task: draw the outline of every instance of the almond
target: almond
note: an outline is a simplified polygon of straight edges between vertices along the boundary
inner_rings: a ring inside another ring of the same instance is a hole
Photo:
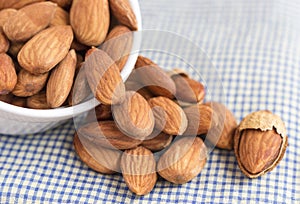
[[[36,35],[25,44],[20,51],[18,55],[18,61],[21,66],[28,71],[34,74],[41,74],[49,71],[53,68],[68,54],[71,43],[73,39],[73,35],[72,30],[70,26],[54,26],[56,27],[51,27],[42,31]]]
[[[14,96],[10,93],[11,94],[0,95],[0,101],[7,103],[11,103],[13,99]]]
[[[203,168],[206,162],[206,155],[207,151],[205,145],[201,139],[197,137],[196,138],[192,137],[183,137],[173,143],[170,147],[160,158],[157,164],[157,169],[160,176],[169,181],[176,184],[183,184],[188,182],[199,174]]]
[[[71,90],[75,73],[76,65],[77,60],[75,50],[70,50],[70,51],[67,55],[59,64],[56,68],[52,70],[47,86],[46,92],[48,105],[52,108],[56,108],[61,106],[64,103],[68,96]]]
[[[16,58],[20,50],[21,50],[25,43],[23,42],[11,42],[10,45],[8,52],[12,57]]]
[[[115,62],[121,72],[127,61],[132,48],[133,42],[133,36],[129,28],[125,27],[127,26],[117,25],[119,26],[114,27],[109,33],[103,44],[101,45],[101,49],[105,51]]]
[[[69,25],[70,23],[69,17],[69,13],[60,7],[57,7],[54,15],[50,23],[50,26],[65,25]]]
[[[41,92],[37,94],[29,97],[28,96],[27,101],[26,103],[28,108],[37,109],[50,109],[49,105],[47,103],[46,93],[45,92]]]
[[[235,133],[234,140],[234,151],[240,168],[245,175],[250,178],[256,178],[274,169],[278,164],[283,157],[285,153],[288,142],[288,138],[286,133],[286,129],[284,123],[279,116],[275,115],[269,111],[265,111],[261,111],[253,112],[244,118],[239,125]]]
[[[188,135],[192,136],[204,134],[207,134],[211,127],[212,127],[213,121],[216,123],[214,118],[214,121],[213,118],[213,112],[212,108],[208,106],[200,104],[196,104],[185,108],[183,109],[188,121],[188,125],[183,135]]]
[[[187,118],[182,108],[170,99],[165,97],[155,97],[148,100],[154,114],[155,119],[155,123],[158,130],[161,130],[167,134],[174,135],[181,135],[186,129],[188,124]]]
[[[69,105],[76,105],[90,98],[90,94],[92,93],[89,87],[88,81],[87,81],[84,69],[84,67],[80,66],[80,68],[77,68],[75,71],[75,77],[74,78],[76,79],[73,84],[73,86],[70,92],[68,99]],[[76,70],[80,69],[77,71]],[[76,75],[76,71],[77,73]]]
[[[127,0],[109,0],[109,4],[112,12],[113,14],[120,23],[127,26],[132,30],[137,30],[138,28],[136,17],[132,9],[129,1]]]
[[[19,9],[27,5],[32,4],[37,2],[41,2],[46,0],[0,0],[0,9],[6,8],[10,8]]]
[[[77,41],[79,40],[75,39],[74,39],[71,45],[71,49],[75,49],[77,51],[85,51],[89,49],[89,47]]]
[[[74,148],[76,152],[82,161],[88,166],[94,170],[103,174],[112,174],[116,172],[120,171],[120,166],[121,152],[93,145],[87,139],[86,141],[84,137],[79,138],[79,136],[75,133],[74,139],[73,142]]]
[[[79,128],[78,133],[80,135],[87,138],[92,142],[96,144],[106,148],[116,149],[128,149],[133,148],[139,145],[142,141],[135,139],[131,136],[128,136],[124,134],[119,130],[114,121],[98,121],[100,122],[95,122],[87,124]]]
[[[0,53],[6,53],[8,51],[10,44],[7,38],[4,33],[0,30]]]
[[[108,105],[100,104],[93,109],[89,111],[87,117],[86,116],[86,121],[91,122],[100,121],[111,120],[113,119],[111,107],[112,106]]]
[[[70,21],[77,40],[81,43],[86,45],[93,46],[97,46],[101,44],[105,39],[108,32],[110,19],[108,0],[84,0],[86,1],[78,0],[73,0],[73,2],[70,11]]]
[[[15,69],[14,64],[12,60],[8,55],[4,53],[0,53],[0,95],[4,95],[7,94],[13,90],[17,82],[17,75]]]
[[[22,69],[22,68],[17,61],[13,61],[17,75]]]
[[[136,71],[133,75],[137,75],[137,79],[139,79],[141,83],[145,85],[154,95],[159,96],[164,96],[170,98],[174,98],[174,96],[176,92],[176,87],[174,81],[156,64],[149,59],[142,56],[139,56],[135,66],[137,70]]]
[[[205,94],[205,89],[202,83],[199,82],[190,78],[186,75],[182,74],[177,74],[176,72],[170,77],[174,80],[176,87],[176,99],[186,102],[193,103],[198,103],[203,101]]]
[[[81,67],[84,60],[83,61],[83,56],[77,52],[76,53],[77,62],[76,66],[76,70],[75,74],[79,74],[77,73],[79,72]]]
[[[16,106],[25,108],[27,107],[26,98],[14,96],[12,100],[11,104]]]
[[[233,140],[235,131],[237,127],[237,123],[235,118],[233,114],[227,107],[220,103],[216,102],[208,102],[203,105],[207,105],[211,107],[213,111],[213,114],[216,114],[217,119],[218,118],[217,122],[213,123],[214,128],[220,129],[217,131],[221,133],[219,134],[211,134],[206,138],[214,144],[219,148],[223,149],[232,150],[233,148]]]
[[[148,136],[152,133],[155,123],[154,117],[151,109],[148,103],[139,93],[132,91],[127,91],[126,93],[124,102],[118,105],[114,105],[112,109],[114,119],[119,128],[126,134],[130,135],[134,135],[137,139],[142,139]]]
[[[126,150],[123,154],[121,158],[121,169],[123,177],[129,189],[133,192],[138,195],[144,195],[149,193],[154,187],[157,180],[157,175],[155,171],[156,169],[156,162],[154,156],[151,151],[145,148],[140,146],[130,150]]]
[[[17,12],[17,10],[16,9],[8,8],[6,9],[0,10],[0,29],[2,32],[3,26],[6,22],[11,16],[16,14]],[[5,1],[8,2],[10,1]],[[1,0],[0,1],[1,3]]]
[[[51,0],[52,2],[57,3],[58,6],[64,8],[69,8],[71,6],[72,2],[72,0]]]
[[[85,59],[86,61],[88,57],[94,52],[100,50],[94,46],[91,47],[91,48],[86,51],[85,55]]]
[[[83,66],[85,69],[86,76],[90,87],[95,96],[97,100],[106,105],[118,104],[122,102],[125,98],[125,86],[123,82],[120,74],[119,69],[113,61],[103,50],[95,49],[88,57]]]
[[[127,81],[125,83],[126,90],[131,91],[135,91],[139,93],[141,95],[147,100],[155,96],[145,87],[144,86],[144,85],[136,81],[132,81],[127,79]]]
[[[55,13],[56,9],[56,4],[49,2],[41,2],[26,6],[22,8],[9,18],[3,26],[3,30],[8,38],[12,41],[25,41],[29,39],[37,33],[47,27],[51,21]]]
[[[17,83],[13,91],[12,92],[15,96],[24,97],[32,96],[32,95],[36,94],[41,90],[42,90],[45,85],[48,78],[49,73],[45,73],[40,75],[34,75],[23,69],[18,73],[18,78]]]
[[[173,137],[172,135],[169,135],[165,133],[154,130],[152,134],[143,141],[141,145],[142,146],[152,151],[158,151],[162,150],[170,145],[172,141]]]
[[[109,32],[111,30],[116,26],[120,25],[120,23],[112,13],[111,11],[110,14],[110,21]]]

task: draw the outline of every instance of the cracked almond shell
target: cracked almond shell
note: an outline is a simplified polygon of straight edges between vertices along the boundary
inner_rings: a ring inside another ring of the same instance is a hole
[[[262,110],[262,111],[253,112],[244,118],[239,125],[236,131],[234,139],[234,150],[239,166],[241,170],[247,177],[252,178],[256,178],[274,169],[278,164],[283,157],[288,143],[288,139],[284,123],[279,116],[273,114],[269,111]]]

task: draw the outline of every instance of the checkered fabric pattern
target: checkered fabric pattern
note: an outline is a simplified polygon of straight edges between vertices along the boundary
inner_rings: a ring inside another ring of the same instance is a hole
[[[159,179],[153,191],[148,195],[140,197],[135,195],[129,191],[120,175],[101,175],[90,169],[80,161],[74,152],[72,144],[74,129],[72,121],[54,129],[41,134],[21,136],[0,135],[0,203],[153,203],[290,203],[300,203],[300,124],[299,120],[300,106],[300,25],[297,21],[300,17],[300,3],[295,0],[288,1],[278,0],[239,0],[212,0],[208,1],[202,0],[156,0],[146,1],[140,1],[144,28],[171,31],[187,38],[194,42],[206,52],[214,64],[223,84],[226,99],[225,103],[233,112],[239,121],[248,113],[261,109],[268,109],[281,116],[287,127],[289,139],[289,145],[282,161],[272,172],[256,179],[249,179],[244,176],[239,169],[233,152],[216,149],[210,154],[207,164],[200,175],[187,184],[181,185],[174,185]]]

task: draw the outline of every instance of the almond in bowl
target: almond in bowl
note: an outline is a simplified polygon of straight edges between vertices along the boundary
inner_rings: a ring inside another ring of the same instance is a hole
[[[76,115],[83,113],[95,107],[98,103],[93,99],[84,97],[80,100],[76,99],[74,104],[72,99],[75,81],[79,73],[82,61],[86,61],[85,56],[88,51],[94,47],[100,48],[108,38],[112,39],[121,34],[114,31],[119,27],[126,28],[127,31],[141,30],[141,16],[138,2],[133,0],[127,2],[128,6],[124,9],[119,7],[112,13],[109,8],[112,2],[105,0],[95,1],[63,0],[43,1],[39,0],[0,1],[0,31],[1,35],[0,41],[1,61],[5,61],[9,69],[0,67],[1,77],[5,77],[0,83],[0,133],[14,135],[36,133],[50,129],[62,123]],[[135,53],[120,59],[122,63],[118,64],[114,75],[125,81],[132,70],[139,54]],[[121,22],[115,14],[119,10],[122,14],[129,12],[127,16],[134,17],[135,25],[129,27]],[[106,47],[108,58],[113,58],[117,61],[114,51],[117,45]],[[46,92],[46,104],[36,104],[38,97],[42,103]],[[18,103],[19,106],[15,106],[13,100],[24,101],[26,103]],[[89,18],[91,12],[101,19],[96,19]],[[129,42],[125,41],[122,43],[129,44],[136,39],[132,38]],[[5,100],[12,94],[12,100]]]

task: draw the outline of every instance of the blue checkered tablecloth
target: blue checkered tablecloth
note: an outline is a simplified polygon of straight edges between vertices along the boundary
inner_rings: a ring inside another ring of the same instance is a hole
[[[54,129],[41,134],[21,136],[0,135],[0,203],[150,203],[154,202],[163,203],[279,203],[300,203],[300,60],[300,2],[295,0],[288,1],[278,0],[253,0],[249,1],[227,0],[187,0],[183,1],[175,0],[140,0],[144,28],[170,31],[186,37],[194,42],[206,52],[216,67],[222,82],[226,97],[226,104],[233,112],[239,121],[248,113],[261,109],[268,109],[281,116],[287,127],[289,138],[289,145],[282,161],[273,171],[257,179],[249,179],[244,176],[239,169],[233,152],[216,149],[210,154],[207,164],[199,176],[188,183],[183,185],[174,185],[159,179],[153,191],[148,195],[141,197],[134,195],[129,191],[120,175],[101,175],[93,171],[81,162],[74,152],[72,144],[73,135],[75,130],[72,121]]]

